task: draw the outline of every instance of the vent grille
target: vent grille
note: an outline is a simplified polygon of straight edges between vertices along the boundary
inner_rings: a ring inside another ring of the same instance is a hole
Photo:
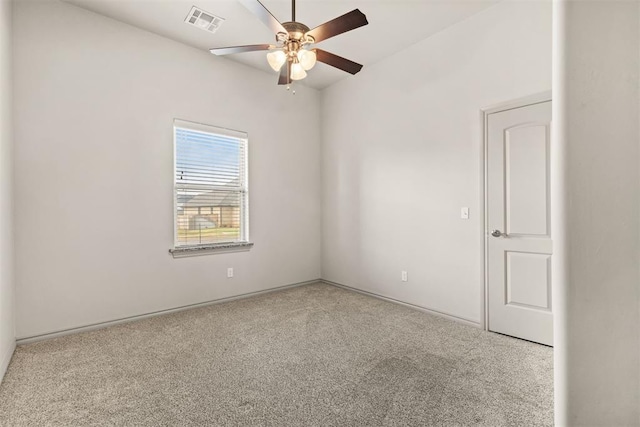
[[[203,10],[193,6],[191,10],[184,21],[189,24],[211,33],[215,33],[220,26],[224,21],[224,18],[219,17],[212,14]]]

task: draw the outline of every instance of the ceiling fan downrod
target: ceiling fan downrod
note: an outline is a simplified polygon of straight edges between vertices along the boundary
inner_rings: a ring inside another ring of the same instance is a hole
[[[296,4],[295,0],[292,0],[292,22],[295,22],[296,18]]]

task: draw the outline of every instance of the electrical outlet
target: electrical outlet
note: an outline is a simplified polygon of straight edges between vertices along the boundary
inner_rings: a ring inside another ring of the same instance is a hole
[[[232,278],[234,277],[234,273],[233,268],[228,268],[227,271],[227,278]]]
[[[402,271],[401,274],[401,279],[403,282],[407,282],[408,280],[408,275],[407,271]]]

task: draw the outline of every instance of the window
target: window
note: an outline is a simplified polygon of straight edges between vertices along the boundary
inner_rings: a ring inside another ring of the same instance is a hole
[[[247,134],[243,133],[175,119],[174,128],[175,162],[174,185],[175,217],[174,230],[175,242],[173,251],[207,249],[248,246],[248,207]]]

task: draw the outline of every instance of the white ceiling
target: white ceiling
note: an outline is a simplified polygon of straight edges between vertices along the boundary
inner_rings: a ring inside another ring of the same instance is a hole
[[[298,0],[296,4],[296,20],[312,28],[358,7],[367,17],[369,25],[335,37],[319,44],[323,49],[360,63],[366,67],[457,22],[461,21],[501,0]],[[203,50],[210,48],[251,44],[274,43],[274,36],[267,27],[236,0],[65,0],[67,2]],[[309,74],[303,83],[321,90],[343,78],[357,78],[320,62]],[[193,5],[226,20],[214,35],[183,22]],[[277,75],[267,65],[265,52],[252,52],[227,56],[232,60],[272,73],[276,85]],[[291,20],[291,2],[287,0],[262,0],[263,4],[282,22]]]

